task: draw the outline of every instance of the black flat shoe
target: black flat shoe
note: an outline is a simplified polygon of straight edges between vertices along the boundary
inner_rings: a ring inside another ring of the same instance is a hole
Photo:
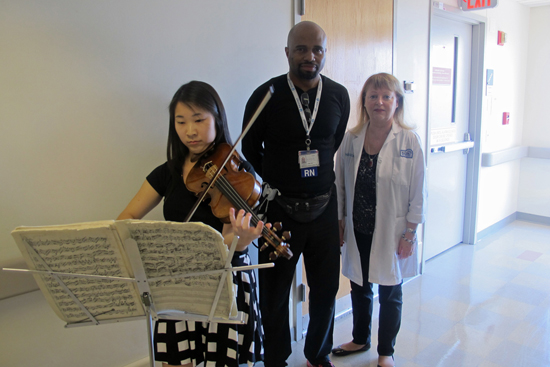
[[[367,344],[362,347],[361,348],[354,351],[350,351],[342,349],[341,346],[341,345],[336,348],[332,349],[332,354],[335,356],[345,356],[359,352],[363,352],[369,350],[370,348],[370,344]]]

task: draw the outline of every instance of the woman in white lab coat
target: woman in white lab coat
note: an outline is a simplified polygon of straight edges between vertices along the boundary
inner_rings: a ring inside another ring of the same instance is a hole
[[[400,327],[402,298],[401,286],[403,278],[416,275],[418,271],[418,261],[416,231],[418,224],[424,222],[426,197],[424,156],[419,137],[404,121],[404,104],[403,93],[399,82],[393,75],[382,73],[371,76],[366,82],[361,93],[361,111],[358,125],[346,133],[337,157],[336,168],[336,178],[339,206],[339,215],[342,250],[342,272],[351,282],[351,293],[353,312],[353,340],[332,350],[334,356],[343,356],[370,349],[373,302],[372,283],[379,283],[380,320],[378,334],[378,366],[394,366],[393,356],[396,337]]]

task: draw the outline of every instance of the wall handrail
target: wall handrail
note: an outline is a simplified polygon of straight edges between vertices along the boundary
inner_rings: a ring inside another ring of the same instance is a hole
[[[482,153],[482,157],[481,162],[482,167],[490,167],[527,157],[531,158],[550,159],[550,148],[540,147],[521,146],[517,146],[506,149],[494,152]]]

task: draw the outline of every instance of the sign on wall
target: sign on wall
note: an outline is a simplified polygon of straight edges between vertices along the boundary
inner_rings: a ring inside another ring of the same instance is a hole
[[[478,10],[492,8],[496,7],[498,4],[498,0],[458,0],[458,5],[461,10],[466,11]]]

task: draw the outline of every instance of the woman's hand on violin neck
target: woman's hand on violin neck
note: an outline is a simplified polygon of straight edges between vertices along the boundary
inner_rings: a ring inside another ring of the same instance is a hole
[[[236,250],[241,251],[247,248],[252,241],[262,236],[262,232],[265,224],[261,221],[254,227],[252,223],[250,223],[252,215],[251,213],[247,213],[243,210],[239,210],[236,216],[234,207],[229,209],[229,217],[232,225],[224,225],[224,237],[226,243],[229,247],[235,235],[239,237]],[[271,227],[268,223],[267,228]]]

